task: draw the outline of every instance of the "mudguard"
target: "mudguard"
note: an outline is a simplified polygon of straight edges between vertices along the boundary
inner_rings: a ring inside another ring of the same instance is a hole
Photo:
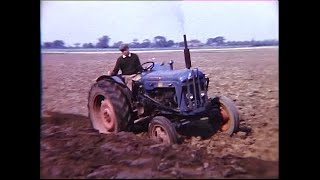
[[[97,78],[96,82],[97,82],[104,79],[108,79],[113,80],[119,84],[123,85],[127,86],[126,85],[122,79],[120,78],[122,77],[117,76],[113,76],[104,75],[100,76],[99,78]]]
[[[104,75],[100,76],[99,78],[97,78],[96,82],[103,80],[108,80],[113,81],[122,86],[123,88],[124,86],[124,91],[123,91],[126,96],[128,101],[131,102],[132,98],[132,93],[120,76],[113,76]]]

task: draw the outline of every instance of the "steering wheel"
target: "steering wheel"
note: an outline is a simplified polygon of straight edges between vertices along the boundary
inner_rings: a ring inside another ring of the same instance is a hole
[[[154,62],[150,61],[146,62],[142,64],[141,64],[143,71],[152,70],[152,69],[154,66]],[[149,64],[151,65],[143,66],[147,64]]]

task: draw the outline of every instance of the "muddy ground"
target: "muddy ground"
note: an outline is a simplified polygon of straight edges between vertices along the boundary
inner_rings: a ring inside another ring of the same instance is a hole
[[[279,147],[278,102],[278,49],[256,49],[219,52],[210,51],[196,52],[191,52],[192,66],[198,67],[210,77],[209,95],[224,95],[232,99],[238,107],[241,118],[240,131],[231,138],[221,133],[210,134],[210,128],[206,128],[205,122],[195,131],[211,135],[206,138],[201,138],[198,133],[191,137],[186,137],[183,143],[179,145],[159,145],[148,138],[146,133],[137,134],[124,132],[114,135],[102,135],[91,129],[87,115],[87,98],[90,87],[97,77],[112,69],[119,54],[42,54],[42,106],[41,145],[41,159],[40,174],[41,178],[278,178]],[[142,63],[154,57],[156,62],[174,60],[174,69],[184,68],[184,61],[183,52],[168,52],[164,53],[138,53]]]

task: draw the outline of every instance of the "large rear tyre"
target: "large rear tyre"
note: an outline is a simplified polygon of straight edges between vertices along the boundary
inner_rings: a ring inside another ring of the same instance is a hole
[[[125,130],[130,119],[131,115],[130,102],[126,97],[124,93],[125,92],[124,87],[111,80],[101,80],[93,84],[89,92],[88,101],[88,108],[89,116],[92,127],[102,133],[108,134],[109,133],[116,133]]]
[[[162,116],[155,116],[151,121],[149,125],[148,132],[150,137],[159,143],[170,144],[174,144],[178,143],[178,136],[175,128],[173,124],[166,118]]]
[[[230,99],[224,96],[220,96],[222,97],[219,97],[220,107],[220,111],[223,118],[222,125],[220,129],[220,131],[227,134],[231,136],[232,135],[238,131],[240,123],[240,120],[238,110],[236,107],[234,102]]]

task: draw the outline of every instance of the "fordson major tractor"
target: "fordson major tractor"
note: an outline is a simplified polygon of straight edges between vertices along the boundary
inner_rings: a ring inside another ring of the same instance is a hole
[[[184,56],[186,67],[185,69],[174,70],[172,59],[167,63],[160,63],[149,61],[142,64],[143,69],[140,73],[141,79],[132,82],[132,91],[128,88],[121,74],[113,76],[101,75],[92,86],[89,92],[88,101],[88,108],[90,121],[93,128],[104,134],[115,133],[122,131],[132,131],[136,125],[144,125],[150,137],[160,143],[174,144],[179,142],[179,133],[178,129],[190,123],[196,123],[206,118],[208,126],[215,127],[217,132],[226,133],[230,136],[238,130],[239,126],[239,114],[235,105],[232,100],[224,96],[218,96],[208,97],[209,79],[202,71],[197,68],[191,69],[191,63],[190,52],[187,44],[186,35],[184,35]]]

